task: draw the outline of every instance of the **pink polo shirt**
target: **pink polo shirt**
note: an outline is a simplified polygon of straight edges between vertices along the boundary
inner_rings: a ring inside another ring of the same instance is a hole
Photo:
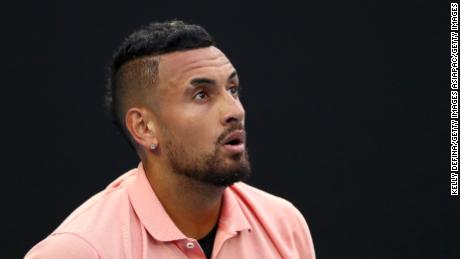
[[[164,209],[147,180],[142,163],[140,163],[137,169],[133,169],[119,177],[104,190],[92,197],[73,212],[53,233],[33,247],[24,257],[28,259],[44,258],[49,259],[77,258],[91,259],[101,258],[106,259],[129,258],[135,259],[172,258],[206,258],[197,240],[185,236],[176,226]],[[315,258],[312,240],[307,224],[301,213],[290,202],[240,182],[225,189],[223,196],[223,202],[212,254],[212,258],[253,259],[287,258],[291,259],[298,258],[306,259]]]

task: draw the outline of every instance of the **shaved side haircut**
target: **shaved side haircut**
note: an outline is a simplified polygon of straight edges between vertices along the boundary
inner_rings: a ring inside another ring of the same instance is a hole
[[[119,130],[133,149],[136,149],[136,144],[127,129],[124,122],[124,118],[128,110],[135,105],[143,105],[145,96],[152,95],[154,88],[158,83],[158,75],[159,55],[179,51],[215,46],[215,43],[212,37],[205,29],[198,25],[190,24],[177,20],[151,23],[132,33],[124,40],[118,49],[114,54],[108,70],[107,83],[105,98],[105,103],[108,113],[111,117],[113,123]]]

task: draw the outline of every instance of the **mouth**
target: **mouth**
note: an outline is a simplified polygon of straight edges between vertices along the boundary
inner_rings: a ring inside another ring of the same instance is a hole
[[[224,140],[223,143],[224,150],[230,153],[240,153],[244,152],[245,148],[245,131],[243,130],[236,130],[228,135]]]

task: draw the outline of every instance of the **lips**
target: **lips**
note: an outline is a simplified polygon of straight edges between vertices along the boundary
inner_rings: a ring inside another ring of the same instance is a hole
[[[224,145],[237,145],[245,142],[245,131],[243,130],[236,130],[229,134],[223,141]]]
[[[244,152],[245,148],[245,131],[243,130],[236,130],[228,135],[223,141],[222,143],[224,143],[223,146],[226,151],[232,153],[240,153]]]

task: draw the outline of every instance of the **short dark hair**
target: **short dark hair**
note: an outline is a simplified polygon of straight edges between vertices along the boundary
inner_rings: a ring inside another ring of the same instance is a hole
[[[114,54],[108,70],[107,83],[105,99],[105,103],[107,111],[113,122],[127,140],[131,147],[135,148],[136,144],[130,135],[124,124],[124,117],[126,112],[129,107],[124,107],[127,100],[139,93],[152,85],[156,84],[158,73],[158,60],[154,58],[159,55],[177,51],[194,49],[212,46],[216,46],[212,37],[205,29],[198,25],[192,24],[188,24],[179,20],[172,20],[163,22],[154,22],[149,24],[130,34],[122,43]]]

